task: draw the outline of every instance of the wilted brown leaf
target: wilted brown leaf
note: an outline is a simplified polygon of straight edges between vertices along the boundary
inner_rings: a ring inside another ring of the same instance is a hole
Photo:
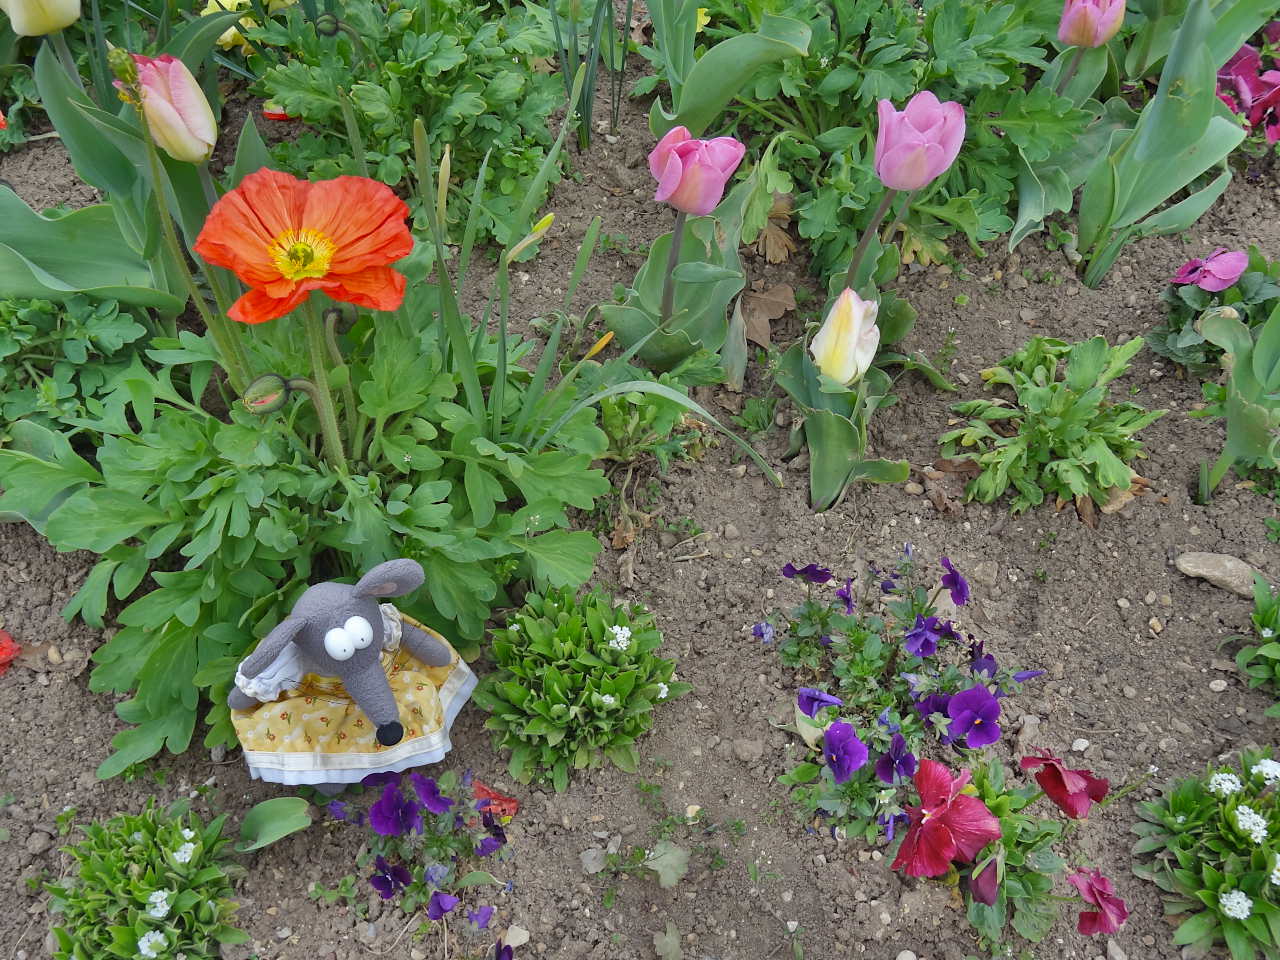
[[[626,549],[634,543],[637,531],[634,523],[626,511],[622,511],[619,516],[611,533],[611,545],[613,549],[620,550]]]
[[[740,304],[745,324],[746,339],[763,347],[768,347],[771,342],[771,321],[778,319],[796,308],[794,289],[788,284],[779,284],[762,290],[748,290],[742,294]]]
[[[981,467],[976,460],[965,458],[937,458],[932,465],[933,469],[946,473],[958,474],[968,479],[976,478],[981,472]]]
[[[789,194],[774,194],[773,203],[768,215],[768,219],[756,243],[757,253],[765,258],[768,263],[780,263],[786,261],[796,248],[796,243],[792,238],[787,229],[790,223],[793,209],[793,201]]]
[[[1094,504],[1092,498],[1086,495],[1075,497],[1075,506],[1078,518],[1087,526],[1091,529],[1097,529],[1098,520]]]

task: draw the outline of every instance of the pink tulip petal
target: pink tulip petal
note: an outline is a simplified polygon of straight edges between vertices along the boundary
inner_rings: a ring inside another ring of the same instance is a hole
[[[667,167],[668,156],[679,144],[689,140],[690,136],[688,129],[683,126],[677,126],[661,138],[650,153],[648,158],[651,174],[657,180],[661,180]]]
[[[683,173],[683,164],[679,155],[672,150],[667,153],[664,169],[654,174],[658,180],[658,185],[654,199],[659,202],[665,202],[679,189]]]
[[[713,167],[704,162],[687,169],[678,188],[667,200],[674,207],[694,216],[703,216],[712,212],[722,197],[725,181]]]
[[[893,147],[896,137],[895,132],[896,128],[895,121],[897,115],[890,100],[882,99],[877,103],[878,123],[877,136],[874,155],[874,165],[878,175],[882,167],[883,156]]]
[[[744,144],[732,137],[719,137],[706,142],[705,151],[710,162],[727,176],[731,175],[737,168],[744,157],[746,148]]]
[[[937,144],[914,141],[900,144],[889,150],[876,169],[883,183],[892,189],[909,191],[919,189],[933,180],[930,171],[941,164],[942,150]]]
[[[941,168],[933,175],[938,176],[951,166],[960,151],[966,132],[965,110],[959,103],[949,102],[942,106],[944,121],[939,140],[944,162]]]
[[[918,93],[910,100],[901,115],[917,131],[922,133],[929,129],[942,120],[943,114],[939,100],[932,92],[926,90]]]

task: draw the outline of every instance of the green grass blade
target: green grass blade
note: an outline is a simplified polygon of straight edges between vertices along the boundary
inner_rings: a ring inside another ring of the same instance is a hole
[[[570,305],[578,287],[585,274],[594,251],[602,226],[602,217],[597,215],[591,222],[581,242],[564,301],[564,308],[566,312],[570,309]]]

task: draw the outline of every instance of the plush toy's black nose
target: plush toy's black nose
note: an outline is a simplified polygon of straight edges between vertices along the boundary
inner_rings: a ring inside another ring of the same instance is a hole
[[[403,726],[398,722],[391,722],[377,728],[376,736],[379,743],[385,746],[391,746],[400,742],[403,737]]]

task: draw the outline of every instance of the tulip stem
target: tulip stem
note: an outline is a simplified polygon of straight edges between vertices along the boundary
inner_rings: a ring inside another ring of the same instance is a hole
[[[145,111],[138,109],[137,116],[149,165],[152,182],[152,190],[164,240],[189,296],[212,338],[222,367],[226,372],[233,390],[240,395],[249,383],[245,368],[241,363],[241,355],[235,333],[226,317],[212,312],[197,285],[188,263],[186,252],[179,240],[165,200],[167,182],[155,143],[152,137]]]
[[[896,196],[899,191],[892,189],[887,189],[870,222],[864,230],[854,253],[846,276],[845,287],[853,290],[856,277],[872,238],[876,235],[879,227],[883,221]]]
[[[85,92],[85,87],[74,58],[67,44],[62,30],[56,30],[49,35],[55,51],[63,67],[69,76],[75,83],[81,92]]]
[[[1055,95],[1059,96],[1063,96],[1067,87],[1076,74],[1082,61],[1086,48],[1082,46],[1077,46],[1074,53],[1065,70],[1060,78],[1055,90]]]
[[[884,234],[882,240],[882,245],[890,243],[896,230],[901,223],[905,213],[909,208],[916,191],[909,191],[904,201],[897,210],[893,219]]]
[[[675,284],[673,274],[679,262],[687,215],[686,211],[677,211],[667,263],[661,306],[660,327],[665,326],[671,318],[674,304]]]
[[[326,360],[327,345],[324,321],[312,296],[303,304],[303,315],[315,389],[311,395],[320,425],[325,455],[330,465],[343,474],[347,474],[347,466],[329,384]]]

